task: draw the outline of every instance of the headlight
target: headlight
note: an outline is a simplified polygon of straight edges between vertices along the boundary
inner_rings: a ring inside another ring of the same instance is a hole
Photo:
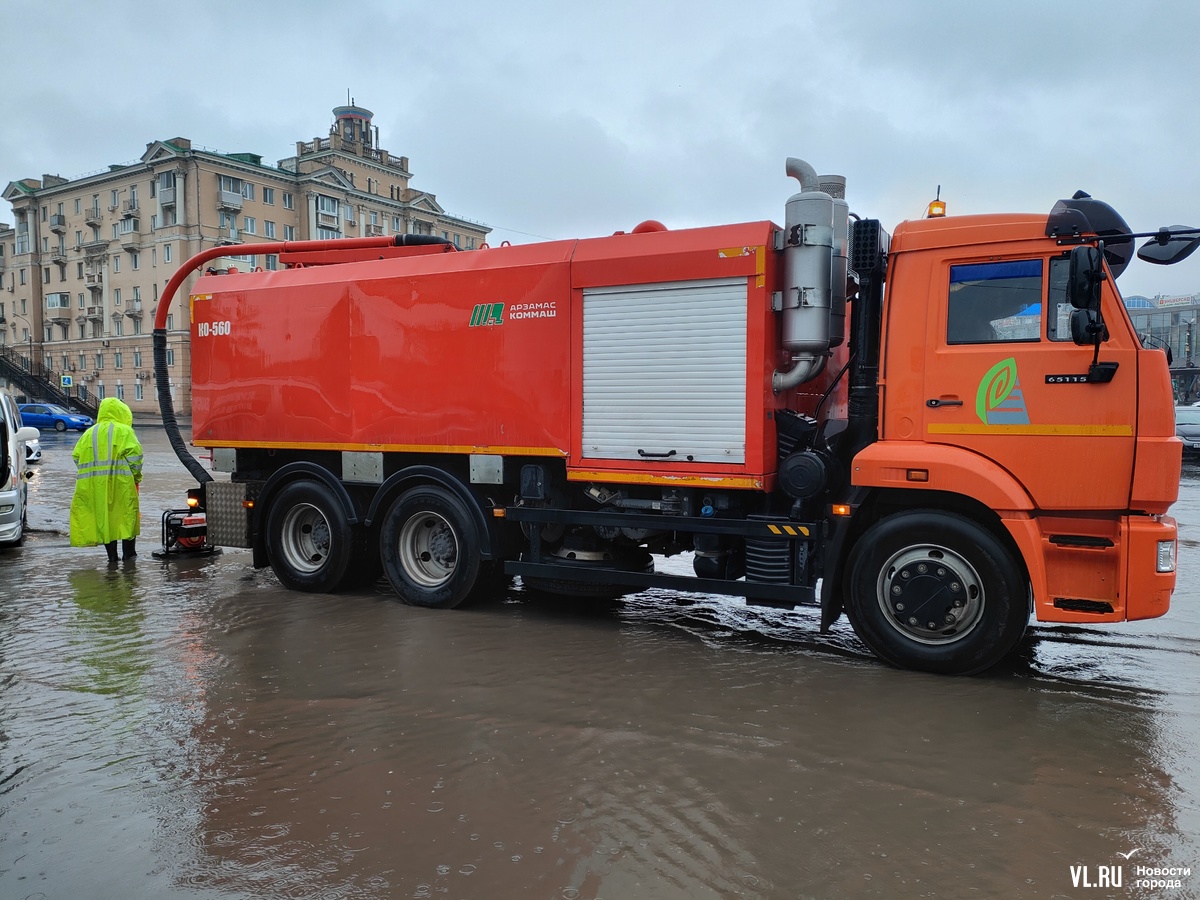
[[[1176,541],[1161,541],[1157,542],[1156,572],[1160,573],[1169,573],[1175,571],[1175,555]]]

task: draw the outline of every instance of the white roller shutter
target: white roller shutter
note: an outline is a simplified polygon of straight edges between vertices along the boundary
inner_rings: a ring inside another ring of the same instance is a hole
[[[746,327],[748,295],[747,278],[584,289],[583,307],[583,455],[590,458],[745,463]]]

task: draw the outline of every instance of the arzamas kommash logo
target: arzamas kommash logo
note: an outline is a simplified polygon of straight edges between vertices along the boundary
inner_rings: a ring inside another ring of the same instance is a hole
[[[503,302],[478,304],[474,306],[469,323],[469,327],[492,325],[498,325],[503,323],[504,306]]]
[[[978,418],[986,425],[1028,425],[1030,421],[1020,385],[1015,359],[1011,357],[995,364],[982,378],[977,391],[976,410]]]

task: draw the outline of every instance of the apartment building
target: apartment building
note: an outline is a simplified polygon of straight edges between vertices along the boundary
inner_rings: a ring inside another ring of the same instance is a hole
[[[479,246],[490,230],[483,224],[448,214],[431,193],[412,188],[408,158],[381,149],[371,111],[352,104],[336,108],[328,136],[297,142],[295,155],[268,166],[254,153],[225,153],[203,148],[182,137],[150,142],[140,160],[69,180],[52,174],[8,183],[2,196],[11,203],[15,222],[0,229],[0,343],[43,364],[53,378],[70,374],[74,393],[94,400],[114,395],[141,413],[157,413],[151,338],[158,296],[183,261],[203,249],[230,243],[230,256],[208,265],[275,268],[279,260],[273,255],[251,257],[234,244],[414,233],[440,235],[466,250]],[[167,317],[167,365],[176,413],[191,414],[188,297],[195,274],[178,291]]]

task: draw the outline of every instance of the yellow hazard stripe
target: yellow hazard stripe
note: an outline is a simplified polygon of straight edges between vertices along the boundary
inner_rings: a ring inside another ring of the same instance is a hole
[[[931,434],[961,434],[984,435],[1007,434],[1045,436],[1115,436],[1132,437],[1134,432],[1131,424],[1115,425],[999,425],[938,423],[927,425],[927,432]]]
[[[810,533],[808,528],[801,526],[794,526],[788,525],[778,526],[768,523],[767,527],[770,531],[778,535],[785,534],[793,536],[809,536]]]
[[[761,490],[764,486],[762,478],[739,476],[709,476],[682,474],[655,474],[600,470],[582,470],[572,469],[567,471],[567,480],[572,481],[587,481],[662,485],[692,487],[723,487],[737,489],[750,489]]]

